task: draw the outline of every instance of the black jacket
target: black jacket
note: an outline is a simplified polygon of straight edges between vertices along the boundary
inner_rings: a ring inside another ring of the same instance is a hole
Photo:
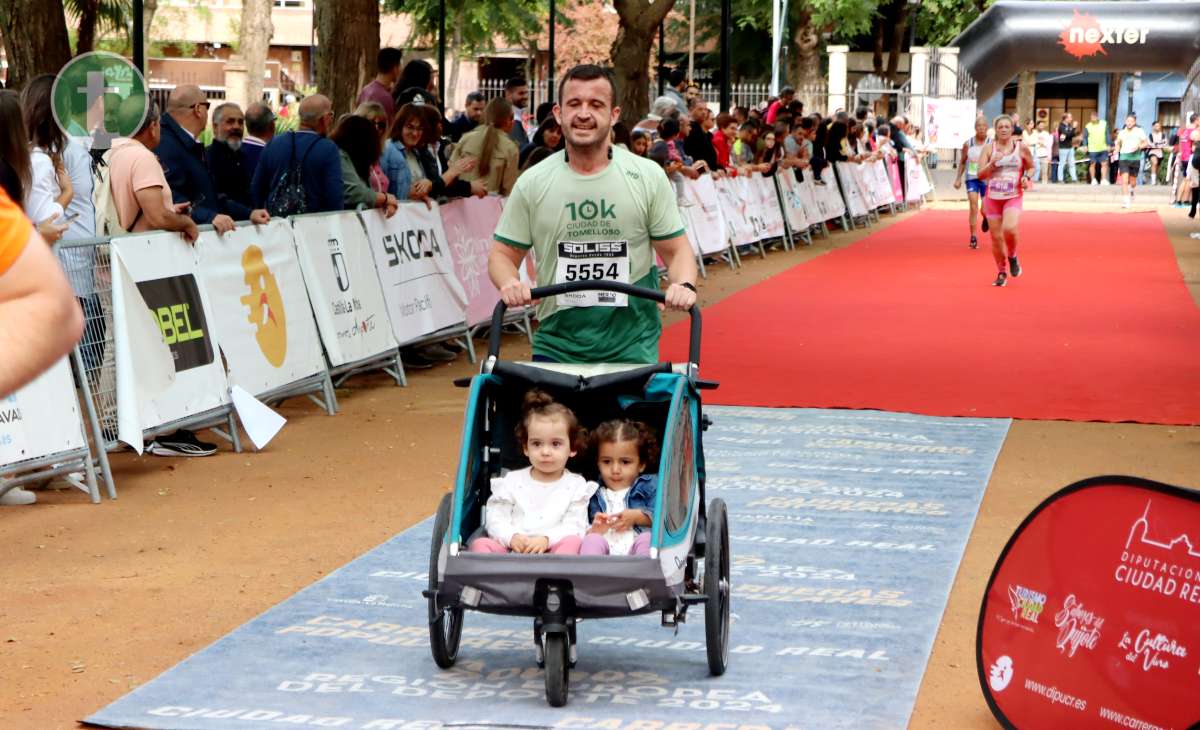
[[[252,207],[250,184],[252,173],[247,163],[243,148],[235,151],[223,142],[214,140],[205,150],[206,163],[216,188],[218,196],[223,196],[248,208]]]
[[[716,151],[713,145],[711,135],[703,129],[701,125],[693,122],[688,135],[684,140],[684,150],[686,155],[696,160],[704,160],[710,171],[724,169],[718,161]]]
[[[251,211],[249,207],[218,193],[217,189],[206,163],[203,145],[193,139],[169,114],[161,117],[161,140],[155,152],[162,166],[175,203],[191,202],[191,218],[198,224],[209,224],[218,214],[226,214],[239,221],[248,219]]]

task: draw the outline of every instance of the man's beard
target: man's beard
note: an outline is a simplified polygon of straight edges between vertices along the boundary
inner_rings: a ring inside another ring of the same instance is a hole
[[[242,137],[238,136],[230,135],[222,141],[233,151],[237,153],[242,145],[243,141]]]

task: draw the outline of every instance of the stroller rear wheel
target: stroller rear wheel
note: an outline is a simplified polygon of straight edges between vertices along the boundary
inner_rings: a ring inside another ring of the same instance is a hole
[[[730,619],[730,571],[728,522],[726,504],[720,499],[713,499],[709,505],[706,524],[703,587],[706,596],[705,607],[705,627],[707,655],[710,671],[713,676],[723,676],[728,663]]]
[[[443,669],[451,668],[456,661],[461,639],[464,612],[462,608],[442,606],[439,601],[437,593],[439,586],[439,558],[441,550],[448,536],[451,511],[453,507],[453,494],[445,494],[436,514],[432,535],[428,579],[428,612],[431,652],[437,666]]]
[[[545,645],[544,655],[545,661],[545,681],[547,701],[553,707],[562,707],[567,704],[569,689],[570,655],[570,648],[567,634],[560,632],[546,634],[544,639]]]

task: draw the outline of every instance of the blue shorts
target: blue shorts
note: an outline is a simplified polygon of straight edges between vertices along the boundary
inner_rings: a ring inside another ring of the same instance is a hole
[[[986,195],[987,187],[986,181],[978,179],[968,179],[966,182],[966,189],[968,193],[975,193],[981,196]]]
[[[1100,151],[1098,152],[1089,152],[1088,157],[1090,164],[1097,164],[1107,162],[1109,159],[1109,153],[1106,151]]]

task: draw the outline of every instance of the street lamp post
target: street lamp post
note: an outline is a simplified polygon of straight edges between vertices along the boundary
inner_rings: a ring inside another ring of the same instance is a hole
[[[146,70],[145,59],[145,44],[143,28],[144,5],[142,0],[132,0],[132,15],[133,23],[132,32],[133,60],[134,64],[144,75]]]

